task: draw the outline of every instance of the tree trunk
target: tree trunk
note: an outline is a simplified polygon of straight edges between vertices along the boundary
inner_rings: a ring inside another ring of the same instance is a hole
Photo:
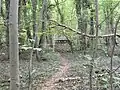
[[[9,10],[10,4],[10,0],[5,0],[6,10],[6,17],[5,15],[6,21],[5,25],[6,27],[6,40],[7,52],[10,52],[9,51]],[[7,53],[8,55],[7,59],[8,58],[9,60],[9,53]]]
[[[92,60],[90,62],[90,72],[89,76],[90,82],[90,90],[93,90],[93,73],[94,65],[94,61],[97,55],[97,50],[98,46],[97,48],[98,40],[98,19],[99,21],[98,16],[98,0],[95,0],[95,11],[96,17],[95,15],[96,21],[96,34],[94,42],[92,39],[92,49],[91,47],[92,51]],[[91,29],[92,33],[91,31],[92,35],[94,32],[94,27],[93,23],[91,23]],[[92,12],[91,10],[91,14],[92,16],[93,14],[93,10]],[[92,18],[93,20],[93,16],[91,18],[91,19],[93,22]],[[98,87],[95,89],[98,90]]]
[[[1,17],[1,13],[2,1],[0,0],[0,15]]]
[[[19,4],[18,13],[18,27],[20,32],[20,30],[21,20],[20,22],[21,18],[21,9],[22,5],[21,4],[21,0],[19,0]]]
[[[90,86],[90,90],[92,90],[92,84],[93,78],[92,80],[93,72],[93,68],[94,58],[94,56],[90,62],[90,67],[89,78]],[[90,22],[90,34],[93,35],[94,35],[94,20],[93,17],[94,19],[93,15],[94,11],[95,10],[91,9],[91,13]],[[92,55],[90,56],[93,56],[94,52],[93,49],[94,51],[94,39],[92,37],[90,40],[91,53]]]
[[[116,31],[114,31],[113,42],[113,47],[111,49],[111,55],[110,68],[110,90],[114,90],[113,83],[113,59],[114,53],[116,42],[116,37],[117,27],[120,20],[120,16],[118,16],[118,20],[116,22],[114,30]]]
[[[46,48],[46,35],[45,35],[47,23],[47,3],[48,1],[47,0],[43,0],[43,3],[41,13],[41,29],[43,34],[40,36],[39,45],[39,47]]]
[[[87,2],[83,0],[76,0],[76,11],[78,26],[77,24],[78,28],[78,32],[79,31],[82,33],[86,33],[87,26],[87,22],[86,18],[88,18],[86,16],[87,12],[86,14],[87,10],[87,6],[86,8]],[[80,38],[80,48],[81,50],[85,50],[86,49],[85,45],[86,47],[86,38],[83,36],[78,37]]]
[[[112,8],[110,8],[110,12],[108,13],[110,13],[109,24],[110,25],[109,32],[113,34],[114,32],[114,28],[113,23],[114,21],[113,16],[113,12]],[[114,43],[114,38],[112,37],[110,37],[108,43],[109,43],[108,46],[108,56],[112,57],[111,56],[111,48],[113,47]],[[111,3],[111,5],[112,5],[112,4]]]
[[[32,0],[32,12],[33,16],[32,14],[33,18],[33,39],[35,37],[36,27],[36,10],[37,0]]]
[[[9,21],[9,46],[10,44],[9,48],[10,60],[10,90],[19,90],[19,85],[20,87],[19,80],[19,51],[18,47],[19,49],[18,42],[18,6],[19,0],[10,0],[10,6]]]
[[[60,21],[63,25],[64,21],[64,17],[63,13],[60,8],[59,5],[59,1],[58,0],[54,0],[56,4],[58,12],[60,16]]]
[[[32,61],[33,55],[33,50],[36,45],[35,46],[36,42],[36,29],[37,31],[36,24],[36,7],[37,1],[36,0],[32,0],[32,5],[33,9],[32,7],[33,17],[33,37],[32,46],[31,44],[32,48],[30,56],[29,67],[29,77],[28,90],[32,90],[32,81],[31,83],[32,79],[31,73],[32,71],[32,67],[33,59]],[[37,51],[36,54],[37,56]]]
[[[30,27],[27,25],[29,24],[28,20],[27,16],[28,18],[27,12],[28,14],[27,10],[26,5],[27,2],[24,1],[23,3],[24,7],[23,14],[24,12],[24,19],[25,25],[25,29],[27,32],[26,31],[27,36],[27,40],[29,44],[29,39],[32,39],[31,30],[30,32]]]
[[[46,34],[45,33],[47,29],[47,11],[48,7],[47,9],[48,1],[49,0],[42,0],[42,7],[40,13],[40,18],[41,24],[40,22],[41,28],[42,35],[41,35],[37,44],[38,49],[39,48],[43,48],[41,49],[46,48]],[[36,57],[38,61],[41,57],[43,53],[38,51],[37,50]]]

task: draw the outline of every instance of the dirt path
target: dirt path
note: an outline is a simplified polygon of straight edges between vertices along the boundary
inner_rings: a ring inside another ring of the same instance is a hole
[[[58,72],[53,75],[50,79],[46,80],[46,82],[44,84],[42,89],[36,89],[39,90],[56,90],[55,87],[55,82],[57,82],[60,78],[64,78],[69,68],[69,65],[68,60],[63,56],[65,55],[60,54],[61,64]]]

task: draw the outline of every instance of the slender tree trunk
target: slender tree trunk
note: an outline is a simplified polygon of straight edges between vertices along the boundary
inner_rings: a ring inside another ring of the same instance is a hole
[[[37,46],[39,48],[43,48],[41,49],[46,48],[46,34],[45,33],[47,29],[47,11],[48,7],[47,9],[48,1],[49,0],[42,0],[42,7],[40,13],[40,18],[41,24],[40,22],[41,28],[41,30],[42,34],[39,39],[39,43],[38,41]],[[41,57],[43,53],[38,51],[37,50],[36,57],[38,61]],[[37,38],[36,37],[36,39],[37,39]]]
[[[24,18],[25,26],[25,30],[27,30],[27,34],[26,32],[27,36],[27,40],[29,44],[29,39],[32,39],[31,30],[30,32],[30,27],[28,25],[29,21],[28,23],[28,19],[27,16],[28,18],[27,12],[28,14],[27,10],[26,5],[27,2],[24,1],[23,3],[24,7],[23,14],[24,12]]]
[[[10,48],[9,46],[10,61],[10,90],[19,90],[20,83],[19,82],[19,51],[18,47],[19,49],[18,42],[18,6],[19,0],[10,0],[10,6],[9,21],[9,42]]]
[[[90,77],[89,75],[90,81],[90,90],[93,90],[93,85],[92,87],[93,81],[93,77],[92,79],[93,75],[93,71],[94,67],[93,69],[94,65],[94,61],[97,55],[97,51],[98,37],[98,19],[99,21],[98,16],[98,0],[95,0],[95,5],[96,19],[96,37],[94,42],[92,39],[92,55],[93,53],[92,59],[90,63],[90,67],[91,65],[90,70]],[[94,33],[93,30],[94,27],[93,26],[93,24],[90,25],[92,25],[91,27],[92,31],[91,29],[92,33]],[[92,17],[91,20],[93,19]],[[93,13],[92,11],[91,13]]]
[[[2,0],[0,0],[0,17],[1,15],[1,10],[2,4]]]
[[[95,45],[95,50],[94,55],[95,53],[94,57],[99,56],[97,55],[98,43],[98,36],[99,32],[98,31],[99,27],[98,29],[99,22],[98,9],[99,11],[98,6],[98,0],[95,0],[95,7],[96,19],[96,32]],[[98,83],[97,81],[97,86],[96,90],[98,90]]]
[[[59,0],[54,0],[56,4],[58,12],[60,16],[60,21],[63,25],[64,21],[64,16],[59,6]]]
[[[46,30],[47,22],[47,3],[48,1],[47,0],[43,0],[42,8],[41,13],[41,28],[43,33],[40,37],[39,43],[39,47],[46,48],[46,35],[44,34]]]
[[[82,20],[81,19],[82,6],[81,5],[82,4],[82,0],[75,0],[76,3],[77,29],[78,29],[78,31],[80,31],[81,32],[82,24],[81,24],[82,23]],[[79,40],[78,40],[79,45],[81,44],[81,41],[80,40],[81,40],[81,36],[78,36],[79,37]],[[79,49],[81,49],[81,45]],[[82,32],[83,32],[83,31]]]
[[[32,84],[31,86],[32,82],[31,83],[32,79],[31,73],[33,68],[32,67],[33,59],[32,61],[33,55],[33,50],[36,45],[35,46],[36,40],[36,29],[37,31],[36,24],[36,7],[37,1],[36,0],[32,0],[32,5],[33,9],[32,7],[33,17],[33,37],[32,46],[31,44],[32,48],[30,56],[29,67],[29,77],[28,90],[32,90]],[[36,54],[37,54],[37,53],[36,52]]]
[[[97,51],[98,46],[97,48],[98,40],[98,24],[99,26],[98,19],[99,21],[98,14],[98,0],[95,0],[95,7],[96,5],[95,9],[96,7],[95,13],[96,11],[96,38],[95,42],[96,40],[95,45],[96,43],[95,48],[96,53]]]
[[[91,12],[90,21],[90,34],[93,35],[94,35],[94,18],[93,14],[94,16],[94,12],[93,8],[91,8]],[[92,82],[93,68],[94,58],[92,58],[92,60],[90,62],[90,67],[89,78],[90,86],[90,90],[92,90]],[[91,54],[92,57],[94,53],[93,49],[94,51],[94,40],[95,39],[91,38],[89,43],[91,48],[92,54],[91,52],[92,56]]]
[[[21,4],[21,0],[19,0],[19,4],[18,13],[18,27],[20,32],[20,30],[21,20],[20,22],[21,18],[21,9],[22,5]]]
[[[115,30],[114,28],[115,32],[114,30],[113,42],[113,46],[111,52],[111,56],[110,69],[110,90],[114,90],[113,87],[113,58],[115,46],[116,42],[116,38],[117,26],[120,20],[120,15],[117,20],[115,26]]]
[[[104,16],[106,20],[105,23],[106,24],[105,27],[106,25],[105,29],[105,33],[108,34],[109,34],[110,25],[109,22],[109,18],[107,18],[108,14],[109,14],[108,9],[108,7],[107,7],[103,9],[104,15],[106,16]],[[105,39],[107,47],[109,44],[109,37],[107,37]],[[108,50],[107,49],[107,51],[108,51]]]
[[[3,1],[4,0],[1,0],[1,15],[4,19],[5,17],[5,16],[3,8],[3,3],[2,5]],[[5,27],[6,25],[5,20],[4,22]]]
[[[92,80],[93,68],[94,58],[92,58],[92,60],[90,62],[90,67],[89,78],[90,86],[90,90],[92,90]],[[91,9],[91,13],[90,22],[91,22],[90,26],[91,30],[90,28],[90,34],[93,35],[94,35],[94,22],[93,15],[94,11],[92,10]],[[94,42],[93,38],[91,39],[90,40],[90,45],[92,53],[91,57],[94,53],[94,50],[93,52],[94,48]]]
[[[93,35],[94,35],[94,15],[93,17],[94,13],[94,11],[91,7],[91,11],[90,22],[90,34]]]
[[[53,15],[52,11],[54,10],[52,9],[51,8],[50,4],[51,4],[50,0],[48,0],[48,5],[49,7],[47,13],[48,25],[48,26],[52,25],[53,24],[49,21],[52,19]],[[54,53],[55,50],[55,46],[54,48],[55,44],[54,40],[55,36],[54,38],[55,34],[51,34],[53,35],[49,34],[48,36],[49,40],[48,39],[49,47],[51,47]],[[48,29],[50,34],[51,32],[51,28],[49,26],[49,28]]]
[[[82,33],[86,33],[87,27],[87,6],[86,8],[87,2],[84,0],[76,0],[76,10],[78,25],[78,30]],[[86,38],[83,36],[78,37],[80,38],[80,49],[85,51],[86,47],[85,48],[86,44]],[[85,55],[85,52],[84,53]]]
[[[113,11],[111,7],[110,10],[110,15],[111,13],[109,20],[109,26],[110,24],[109,32],[113,34],[114,33],[114,29],[113,22],[114,22],[113,15]],[[112,37],[110,37],[109,40],[108,53],[108,54],[111,58],[111,52],[112,54],[111,49],[113,47],[114,43],[114,38]],[[112,3],[111,4],[112,6]]]
[[[5,22],[6,30],[6,41],[7,51],[9,52],[9,10],[10,4],[10,0],[5,0],[6,10],[6,17],[5,15],[6,19],[6,24]],[[9,58],[9,53],[6,53],[8,54],[8,60]]]
[[[32,10],[33,16],[32,14],[33,18],[33,37],[35,37],[36,27],[36,10],[37,0],[32,0]]]

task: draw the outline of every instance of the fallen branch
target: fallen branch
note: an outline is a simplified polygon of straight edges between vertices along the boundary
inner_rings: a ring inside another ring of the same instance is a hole
[[[51,20],[49,21],[53,22],[58,26],[64,27],[64,28],[72,31],[80,35],[85,36],[89,38],[95,38],[97,36],[95,35],[90,35],[83,33],[80,32],[70,27],[63,24],[61,24],[54,20]],[[100,38],[111,37],[115,35],[113,34],[107,34],[105,35],[99,35],[98,38]],[[120,38],[120,34],[117,34],[116,32],[116,36]],[[52,28],[54,28],[53,26]]]

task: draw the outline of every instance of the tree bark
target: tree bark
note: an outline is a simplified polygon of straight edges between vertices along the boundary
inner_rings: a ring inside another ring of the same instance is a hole
[[[38,0],[32,0],[32,11],[33,23],[33,39],[35,37],[36,27],[36,11],[37,7],[36,9],[37,1]]]
[[[79,31],[83,33],[86,33],[87,27],[87,8],[89,7],[86,7],[87,3],[87,1],[85,0],[75,0],[76,2],[76,11],[78,26],[77,24],[78,28],[78,32]],[[78,37],[80,38],[80,48],[81,50],[85,50],[86,48],[86,38],[83,36]],[[84,51],[84,53],[85,53],[85,52]]]
[[[6,17],[5,15],[6,22],[5,24],[6,28],[6,43],[8,53],[9,51],[9,10],[10,4],[10,0],[5,0],[6,10]],[[9,59],[9,52],[8,54],[7,52],[8,56],[7,58]]]
[[[20,22],[21,18],[21,9],[22,5],[21,4],[21,0],[19,0],[19,4],[18,13],[18,27],[20,32],[20,30],[21,20]]]
[[[2,1],[0,0],[0,15],[1,17],[1,13]]]
[[[32,39],[31,30],[30,32],[30,27],[27,25],[29,24],[28,20],[27,16],[28,18],[27,12],[28,14],[26,5],[27,1],[25,2],[26,1],[23,2],[24,8],[23,12],[24,14],[24,19],[25,25],[25,29],[27,32],[26,31],[27,36],[27,40],[29,44],[29,39]]]
[[[93,56],[92,54],[92,60],[90,62],[90,77],[89,75],[90,81],[90,90],[93,90],[93,84],[92,86],[93,82],[93,77],[92,79],[93,75],[94,63],[94,61],[97,55],[97,50],[98,46],[97,48],[98,40],[98,19],[99,21],[98,16],[98,0],[95,0],[95,9],[96,17],[95,15],[96,19],[96,30],[95,41],[92,40],[92,49],[91,47],[92,51]],[[98,86],[97,89],[95,90],[98,90]]]
[[[39,47],[46,48],[46,36],[44,32],[45,32],[47,28],[46,29],[47,23],[47,3],[48,1],[47,0],[43,0],[43,2],[41,12],[41,29],[43,34],[40,36],[39,45]]]
[[[18,47],[19,49],[18,40],[18,6],[19,0],[10,0],[10,6],[9,21],[9,46],[10,44],[9,48],[10,60],[10,90],[19,90],[19,85],[20,87],[19,80],[19,51]]]

